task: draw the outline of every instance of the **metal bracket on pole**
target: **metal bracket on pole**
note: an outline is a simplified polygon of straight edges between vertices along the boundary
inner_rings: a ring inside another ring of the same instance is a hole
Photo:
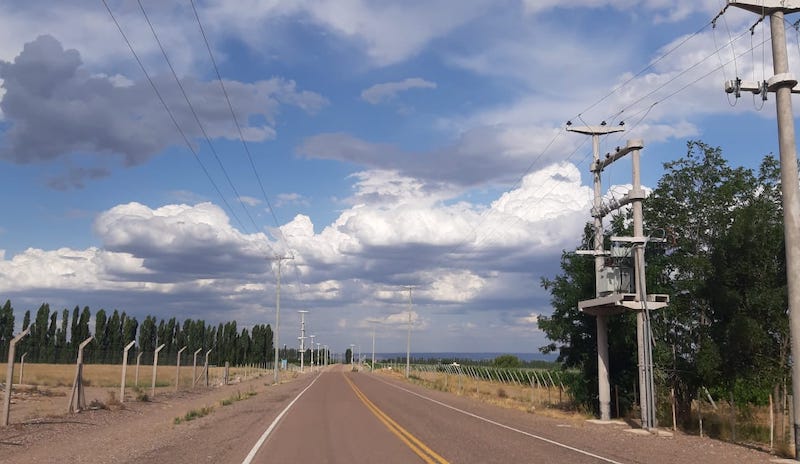
[[[606,153],[605,158],[592,163],[590,170],[591,172],[602,171],[609,165],[635,150],[639,150],[644,147],[643,140],[639,139],[632,139],[627,141],[626,147],[616,147],[616,151],[613,153]]]

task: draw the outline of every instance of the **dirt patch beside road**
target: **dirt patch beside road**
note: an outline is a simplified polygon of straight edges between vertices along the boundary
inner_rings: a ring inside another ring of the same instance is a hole
[[[127,400],[123,405],[109,400],[113,396],[111,388],[90,387],[86,389],[87,403],[103,404],[108,409],[91,409],[75,414],[66,414],[70,389],[60,387],[36,389],[19,389],[14,396],[11,425],[0,429],[0,463],[92,463],[129,462],[174,440],[179,440],[206,418],[200,417],[187,420],[186,416],[204,410],[212,416],[238,402],[256,401],[260,397],[286,396],[284,382],[294,383],[297,373],[289,373],[280,386],[271,386],[272,376],[267,375],[223,386],[173,392],[171,388],[157,389],[156,396],[148,401]]]

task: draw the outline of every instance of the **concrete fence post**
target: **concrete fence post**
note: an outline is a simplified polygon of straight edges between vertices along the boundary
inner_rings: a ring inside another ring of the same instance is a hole
[[[126,376],[128,357],[128,353],[131,348],[135,345],[135,341],[131,341],[130,343],[125,346],[123,351],[121,380],[120,393],[120,397],[119,399],[120,403],[124,403],[125,395],[126,380]],[[137,377],[137,384],[138,382],[138,375]]]
[[[209,385],[209,365],[208,361],[209,355],[212,350],[213,349],[209,349],[205,354],[204,368],[205,374],[205,386],[208,387]]]
[[[94,336],[90,336],[79,345],[76,367],[76,372],[67,413],[78,412],[86,408],[85,398],[82,378],[83,360],[83,352],[85,347],[93,340]]]
[[[229,370],[230,364],[227,360],[225,363],[223,377],[223,385],[228,385],[229,379]]]
[[[159,353],[165,346],[165,344],[161,344],[160,346],[155,349],[154,355],[152,372],[151,395],[151,399],[155,397],[155,390],[157,374],[158,361]]]
[[[141,362],[141,358],[143,354],[143,352],[139,352],[137,355],[136,369],[135,374],[135,386],[138,387],[139,385],[139,370]]]
[[[186,350],[186,345],[179,350],[177,354],[176,366],[176,370],[175,391],[177,392],[179,388],[180,371],[181,361],[181,356],[182,352]]]
[[[196,384],[197,380],[196,368],[197,366],[197,356],[202,350],[202,348],[198,348],[194,353],[193,358],[192,382],[192,388],[194,388]]]
[[[30,328],[28,328],[12,339],[9,344],[6,381],[4,403],[4,408],[2,418],[2,426],[7,426],[9,422],[10,412],[10,405],[13,377],[13,370],[16,344],[25,336],[29,334]]]
[[[20,359],[20,363],[19,384],[23,384],[24,374],[24,365],[25,357],[27,356],[28,352],[26,352],[21,355]]]

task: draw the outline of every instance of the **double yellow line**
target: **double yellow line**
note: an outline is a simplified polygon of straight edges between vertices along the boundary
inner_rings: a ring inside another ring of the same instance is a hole
[[[444,458],[436,453],[393,420],[370,401],[344,373],[343,375],[345,379],[354,391],[356,395],[375,416],[393,433],[421,458],[428,464],[450,464]]]

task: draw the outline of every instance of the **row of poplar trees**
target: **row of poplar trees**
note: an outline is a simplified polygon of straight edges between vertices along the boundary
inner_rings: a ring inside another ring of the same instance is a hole
[[[78,345],[90,336],[95,337],[84,350],[84,361],[90,363],[121,363],[124,348],[131,340],[137,342],[130,352],[137,355],[142,352],[141,362],[151,363],[155,349],[163,343],[164,347],[159,353],[160,362],[175,363],[180,348],[187,347],[182,354],[183,363],[192,358],[198,348],[201,352],[198,362],[204,362],[205,352],[211,349],[210,362],[222,363],[227,361],[234,365],[250,364],[263,365],[272,361],[274,356],[272,328],[268,325],[256,325],[250,330],[244,328],[239,331],[235,321],[213,325],[201,320],[185,319],[182,324],[174,317],[166,320],[147,315],[141,323],[135,318],[115,309],[110,315],[102,308],[94,314],[94,330],[90,330],[92,315],[89,307],[81,308],[77,305],[71,312],[65,308],[61,313],[54,311],[45,303],[40,306],[32,321],[30,309],[23,314],[22,330],[30,328],[30,333],[20,341],[17,347],[17,357],[26,352],[26,361],[44,363],[71,363],[76,361]],[[15,316],[11,302],[7,300],[0,310],[0,360],[7,357],[9,342],[14,335]]]
[[[732,399],[738,404],[767,404],[771,393],[780,400],[790,386],[790,341],[779,162],[771,155],[763,158],[758,170],[730,166],[720,149],[692,140],[685,156],[664,164],[664,173],[643,205],[646,234],[666,238],[666,244],[649,244],[646,249],[648,293],[670,294],[669,307],[652,312],[656,389],[664,403],[673,389],[677,400],[679,420],[689,421],[691,401],[707,390],[716,398]],[[584,376],[571,388],[577,399],[586,406],[597,409],[597,371],[595,318],[578,311],[578,301],[595,297],[594,262],[569,250],[561,255],[561,274],[541,281],[550,294],[554,313],[539,319],[539,325],[551,341],[542,351],[557,352],[565,367],[582,369]],[[635,315],[631,313],[609,317],[610,384],[618,386],[621,410],[631,407],[636,399],[637,365]],[[629,214],[614,218],[605,238],[608,250],[611,235],[632,235]],[[588,224],[579,247],[592,249],[593,233]]]

